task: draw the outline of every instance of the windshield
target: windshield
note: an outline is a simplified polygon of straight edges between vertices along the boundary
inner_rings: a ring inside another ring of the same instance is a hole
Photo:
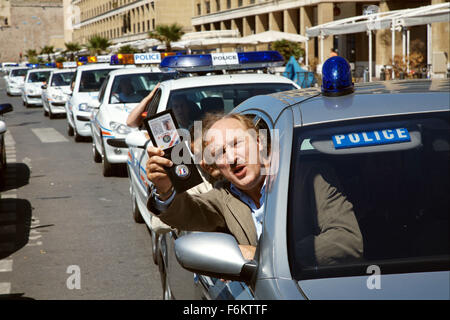
[[[158,82],[159,82],[175,78],[176,73],[144,73],[140,74],[132,74],[115,76],[111,91],[110,99],[110,103],[138,103],[151,92]]]
[[[28,69],[15,69],[17,70],[12,70],[10,74],[10,77],[18,77],[20,76],[25,77],[28,71]]]
[[[289,256],[292,272],[297,280],[319,277],[336,277],[349,272],[353,275],[366,275],[367,265],[378,265],[383,273],[400,273],[447,269],[449,260],[449,193],[450,127],[448,114],[431,118],[409,119],[393,122],[367,123],[350,127],[338,127],[309,131],[296,128],[295,133],[291,170],[289,198],[288,221]],[[362,238],[361,252],[354,251],[354,243]]]
[[[201,119],[207,113],[223,112],[228,113],[243,101],[253,96],[269,94],[284,91],[296,89],[292,84],[280,83],[253,83],[249,84],[236,84],[212,86],[198,87],[177,90],[173,90],[170,95],[167,107],[169,109],[173,109],[176,118],[179,125],[184,128],[189,128],[193,121]]]
[[[50,76],[51,71],[43,71],[39,72],[31,72],[28,77],[28,83],[41,82],[47,82]]]
[[[70,86],[74,73],[75,72],[67,72],[63,73],[57,73],[53,74],[51,85],[52,86]]]
[[[108,73],[116,69],[103,69],[101,70],[87,70],[82,72],[79,90],[79,92],[95,92],[99,91],[104,79],[107,77]]]

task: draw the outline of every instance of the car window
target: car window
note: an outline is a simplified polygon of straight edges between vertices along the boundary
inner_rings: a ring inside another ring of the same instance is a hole
[[[100,70],[86,70],[82,72],[80,81],[79,92],[98,92],[103,82],[106,78],[109,72],[113,71],[115,69],[102,69]]]
[[[223,112],[228,113],[243,101],[253,96],[267,94],[296,89],[293,85],[282,83],[252,83],[250,84],[236,84],[198,87],[176,90],[171,91],[167,106],[168,109],[172,109],[179,125],[184,128],[189,128],[195,120],[200,120],[205,114],[210,113]]]
[[[367,266],[378,265],[383,273],[401,273],[448,269],[449,257],[449,193],[450,127],[448,114],[439,117],[416,119],[403,119],[393,122],[375,122],[347,127],[337,127],[315,130],[295,129],[289,193],[288,225],[289,255],[292,274],[299,280],[303,279],[349,275],[365,275]],[[320,229],[325,225],[331,228],[339,228],[338,220],[344,213],[344,200],[350,203],[363,240],[363,253],[359,258],[345,250],[346,243],[338,241],[320,246],[318,240],[318,235],[325,231]],[[394,139],[397,133],[399,140],[394,144],[385,139]],[[330,214],[326,217],[318,215],[321,210]],[[327,181],[321,185],[328,190],[319,190],[320,182]],[[349,143],[346,147],[341,147],[347,139]]]
[[[153,73],[129,74],[116,76],[112,85],[110,99],[110,103],[138,103],[151,92],[158,82],[160,82],[174,78],[177,73],[164,73]]]
[[[110,76],[108,75],[105,80],[104,80],[102,85],[99,91],[99,95],[98,99],[100,103],[103,103],[103,101],[105,94],[107,85],[109,81]]]
[[[71,83],[74,73],[75,72],[66,72],[64,73],[54,73],[52,78],[51,85],[52,86],[69,86]]]
[[[51,72],[49,71],[43,71],[39,72],[33,72],[29,74],[27,82],[29,83],[40,82],[47,82],[50,76]]]
[[[12,70],[10,74],[10,77],[18,77],[20,76],[25,77],[28,71],[28,69],[15,69],[17,70]]]

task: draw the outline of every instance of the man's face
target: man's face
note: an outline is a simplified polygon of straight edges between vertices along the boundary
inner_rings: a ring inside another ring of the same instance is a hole
[[[217,121],[206,133],[207,148],[215,160],[215,164],[223,177],[240,189],[244,191],[249,191],[255,188],[259,188],[261,182],[264,178],[261,174],[261,163],[259,157],[260,146],[254,130],[249,130],[239,121],[235,119],[225,119]]]

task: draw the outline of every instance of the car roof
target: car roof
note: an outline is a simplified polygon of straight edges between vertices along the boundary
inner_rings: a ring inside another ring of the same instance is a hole
[[[90,70],[105,69],[116,69],[121,67],[123,66],[115,65],[111,65],[107,63],[93,63],[95,64],[90,64],[79,66],[77,69],[80,71]]]
[[[56,69],[52,68],[45,68],[39,69],[39,68],[37,69],[31,69],[30,68],[29,73],[36,72],[49,71],[53,71]]]
[[[139,67],[135,68],[127,68],[115,70],[110,72],[109,74],[112,76],[128,74],[132,74],[149,73],[158,73],[163,72],[157,67]]]
[[[250,109],[258,109],[267,113],[274,122],[284,109],[290,108],[299,115],[296,119],[294,126],[303,126],[349,120],[406,114],[449,111],[450,95],[450,80],[432,79],[434,80],[409,80],[389,81],[355,84],[355,93],[339,97],[326,97],[321,95],[320,88],[301,89],[281,92],[269,95],[253,97],[245,101],[232,112],[238,112]]]
[[[164,83],[170,86],[172,90],[197,87],[202,86],[225,85],[229,84],[242,83],[242,84],[249,83],[256,83],[254,82],[263,83],[261,82],[270,83],[281,83],[294,84],[290,79],[280,76],[273,75],[267,74],[254,74],[232,74],[220,75],[198,76],[188,77],[176,79],[168,80],[164,81]]]
[[[65,69],[57,69],[53,71],[54,75],[56,73],[61,73],[74,72],[77,70],[74,68],[67,68]]]

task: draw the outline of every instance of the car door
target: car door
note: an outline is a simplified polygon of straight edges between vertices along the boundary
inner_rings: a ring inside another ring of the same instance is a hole
[[[134,164],[132,166],[135,173],[135,179],[139,180],[134,183],[134,185],[139,187],[135,189],[137,200],[141,203],[141,207],[146,208],[147,199],[148,195],[148,187],[150,186],[150,182],[147,177],[146,167],[146,163],[148,159],[147,153],[145,149],[139,148],[130,148],[130,154],[131,160]],[[156,111],[161,99],[161,89],[158,89],[154,97],[146,108],[145,107],[145,112],[152,114],[154,114]],[[139,129],[145,134],[148,133],[142,125]],[[140,212],[144,212],[148,214],[146,210],[142,211]]]
[[[109,74],[103,83],[100,89],[98,99],[99,103],[98,108],[92,108],[91,113],[91,122],[92,136],[95,141],[95,143],[100,149],[102,144],[101,137],[101,132],[100,125],[97,118],[98,113],[100,109],[105,103],[105,102],[108,103],[108,101],[105,101],[106,91],[107,86],[109,81]]]

